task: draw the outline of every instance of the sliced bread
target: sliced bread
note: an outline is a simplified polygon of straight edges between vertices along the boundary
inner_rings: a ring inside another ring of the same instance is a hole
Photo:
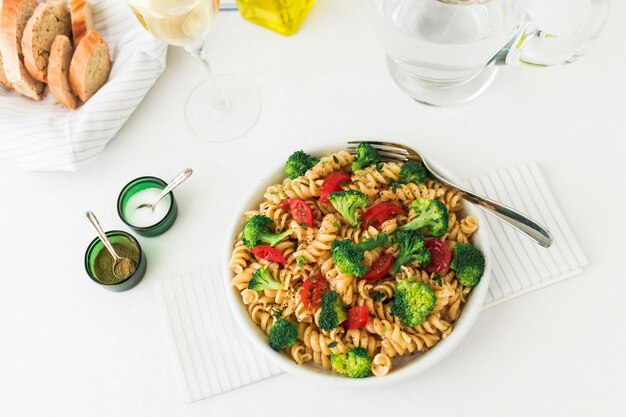
[[[51,94],[62,104],[71,109],[76,109],[78,105],[78,100],[76,96],[71,90],[69,83],[69,70],[73,52],[73,48],[70,40],[67,36],[61,35],[57,35],[51,47],[48,68],[48,84]]]
[[[28,21],[38,4],[36,0],[3,0],[0,12],[0,52],[3,57],[3,65],[7,80],[12,84],[16,91],[26,96],[35,100],[42,100],[45,84],[31,77],[24,65],[21,47],[21,41],[24,29]]]
[[[95,26],[93,16],[93,10],[92,5],[85,0],[70,0],[69,4],[71,15],[71,22],[74,45],[76,48],[89,30],[95,29]]]
[[[94,30],[90,30],[80,42],[77,47],[71,61],[69,78],[72,91],[84,102],[88,101],[106,82],[112,67],[108,46],[99,33]]]
[[[13,88],[11,83],[10,83],[6,77],[2,61],[2,55],[0,51],[0,84],[1,84],[8,89],[12,89]]]
[[[50,49],[54,40],[57,35],[64,35],[69,37],[71,33],[71,24],[69,11],[65,3],[57,1],[40,3],[37,7],[26,25],[21,43],[24,59],[24,65],[33,78],[43,82],[47,81],[47,72]]]

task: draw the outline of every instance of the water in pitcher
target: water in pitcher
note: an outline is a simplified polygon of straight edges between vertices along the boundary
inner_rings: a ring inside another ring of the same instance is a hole
[[[465,83],[478,75],[485,69],[485,65],[513,38],[523,20],[529,0],[486,0],[475,4],[471,0],[464,4],[460,1],[432,0],[366,0],[368,13],[388,56],[388,63],[392,76],[399,85],[405,82],[418,82],[435,86],[454,86]]]

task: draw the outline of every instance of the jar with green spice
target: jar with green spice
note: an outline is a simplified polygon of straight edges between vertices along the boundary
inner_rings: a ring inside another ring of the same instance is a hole
[[[116,230],[105,233],[119,257],[129,258],[130,262],[126,271],[117,271],[117,276],[113,271],[114,260],[112,256],[99,238],[94,239],[89,245],[85,255],[85,265],[86,271],[90,278],[100,285],[112,291],[124,291],[133,287],[139,283],[145,274],[147,264],[145,255],[136,239],[131,235],[125,232]]]

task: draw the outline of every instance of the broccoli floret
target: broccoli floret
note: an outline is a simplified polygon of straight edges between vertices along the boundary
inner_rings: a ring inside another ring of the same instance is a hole
[[[401,266],[413,261],[417,261],[420,266],[424,267],[429,265],[431,261],[431,255],[429,250],[424,247],[425,240],[422,234],[417,230],[400,230],[396,233],[395,240],[401,249],[390,271],[393,274],[397,274]]]
[[[448,225],[448,211],[445,205],[439,201],[430,199],[419,198],[413,201],[412,206],[413,210],[420,215],[405,225],[400,229],[411,230],[421,229],[425,227],[429,228],[430,235],[436,237],[443,235],[447,231]]]
[[[368,166],[379,162],[380,158],[379,152],[368,143],[364,142],[359,144],[355,150],[357,159],[352,165],[352,170],[355,171],[362,169]]]
[[[285,319],[281,319],[276,321],[270,329],[269,336],[269,346],[276,351],[292,346],[297,340],[298,331],[296,323],[290,321]]]
[[[395,286],[394,297],[390,304],[392,314],[401,319],[404,326],[411,327],[419,325],[430,313],[433,309],[436,301],[436,297],[434,291],[426,284],[408,279],[401,281]]]
[[[351,348],[347,353],[339,354],[331,354],[331,366],[339,373],[344,374],[352,378],[361,378],[369,376],[371,369],[371,360],[366,349],[362,347]]]
[[[349,190],[345,191],[342,191],[331,193],[328,198],[335,209],[341,214],[348,224],[356,228],[360,223],[356,215],[356,209],[367,206],[367,197],[362,192],[354,190]]]
[[[402,184],[413,183],[421,184],[426,180],[427,176],[427,171],[423,164],[414,161],[410,161],[403,164],[401,168],[400,174],[400,178],[398,182]]]
[[[456,270],[457,279],[461,284],[467,287],[473,287],[478,284],[484,272],[485,266],[485,257],[481,251],[468,243],[456,243],[454,250],[454,257],[450,266],[455,272]]]
[[[274,246],[290,235],[292,231],[288,230],[280,234],[275,234],[271,232],[270,227],[272,223],[271,219],[262,215],[255,215],[246,223],[243,229],[242,238],[243,241],[248,247],[253,248],[263,242]]]
[[[420,267],[427,267],[431,264],[432,260],[431,252],[426,248],[422,249],[418,254],[417,253],[415,259]]]
[[[336,291],[330,291],[325,294],[321,301],[321,311],[319,319],[319,325],[320,329],[330,332],[334,329],[341,323],[347,319],[347,314]]]
[[[285,171],[287,175],[290,179],[294,179],[298,177],[303,175],[319,161],[316,158],[308,154],[301,150],[300,150],[293,153],[288,159],[285,166]]]
[[[353,243],[350,239],[336,240],[331,244],[331,251],[334,263],[342,274],[352,275],[360,278],[367,272],[368,266],[362,265],[364,258],[364,251],[370,251],[387,243],[389,237],[384,233],[380,233],[374,237],[367,239],[360,243]]]
[[[279,281],[275,280],[268,266],[266,265],[255,271],[248,283],[248,289],[254,291],[258,291],[268,289],[278,290],[282,288],[282,285]]]

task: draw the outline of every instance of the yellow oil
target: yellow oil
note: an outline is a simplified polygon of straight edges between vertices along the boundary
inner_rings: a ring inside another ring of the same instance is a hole
[[[315,2],[315,0],[236,0],[241,14],[246,19],[256,24],[286,36],[292,35],[298,30],[304,19]]]

